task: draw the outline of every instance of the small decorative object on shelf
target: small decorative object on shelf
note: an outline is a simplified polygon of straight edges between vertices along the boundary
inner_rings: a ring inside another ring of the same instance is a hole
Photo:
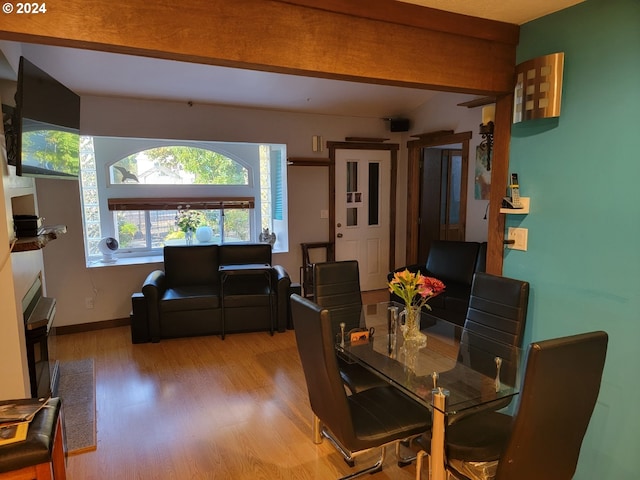
[[[396,272],[393,279],[389,283],[389,291],[402,299],[405,304],[405,308],[399,317],[400,323],[404,317],[404,324],[400,325],[403,336],[405,342],[410,342],[420,347],[426,345],[426,336],[420,330],[420,315],[422,307],[431,308],[428,304],[429,299],[439,294],[444,291],[445,287],[443,282],[433,277],[428,277],[423,275],[419,272],[413,273],[406,269],[404,271]]]
[[[213,231],[211,227],[207,225],[202,225],[196,228],[195,235],[199,243],[210,243],[213,238]]]
[[[275,243],[276,239],[276,235],[275,233],[271,233],[268,227],[264,227],[262,231],[259,236],[259,241],[262,243],[267,243],[271,245],[272,247]]]

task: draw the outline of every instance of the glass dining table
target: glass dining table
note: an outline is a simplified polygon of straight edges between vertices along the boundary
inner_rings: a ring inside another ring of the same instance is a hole
[[[391,302],[363,305],[358,327],[371,333],[369,338],[351,342],[349,332],[355,325],[350,325],[344,334],[338,334],[336,341],[336,350],[350,361],[358,362],[431,410],[432,418],[430,465],[430,477],[434,480],[444,480],[446,475],[445,442],[445,426],[459,417],[487,408],[499,409],[507,405],[518,392],[522,353],[520,349],[501,342],[494,332],[466,329],[423,312],[421,320],[421,331],[426,337],[426,342],[405,342],[402,335],[403,305]]]

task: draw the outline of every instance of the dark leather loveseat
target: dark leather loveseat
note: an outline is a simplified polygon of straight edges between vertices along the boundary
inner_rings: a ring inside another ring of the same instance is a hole
[[[407,269],[414,273],[418,271],[424,275],[440,279],[445,285],[445,292],[429,300],[428,304],[432,307],[429,314],[444,319],[463,327],[468,307],[473,277],[476,272],[484,272],[486,267],[486,242],[472,242],[435,240],[431,245],[426,263],[410,265],[397,269],[389,274],[389,281],[393,278],[393,273]],[[391,300],[403,303],[399,298],[391,293]]]
[[[142,286],[142,292],[132,295],[133,311],[131,320],[132,342],[137,343],[148,341],[157,342],[161,339],[179,337],[217,334],[222,333],[222,275],[219,271],[220,265],[272,264],[271,246],[267,244],[231,244],[227,245],[179,246],[165,246],[164,251],[164,270],[157,270],[150,273]],[[263,272],[227,276],[224,282],[225,333],[267,330],[286,331],[290,277],[283,267],[276,265]]]

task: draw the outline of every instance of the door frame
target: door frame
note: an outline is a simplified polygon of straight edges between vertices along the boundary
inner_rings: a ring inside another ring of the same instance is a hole
[[[442,131],[421,135],[415,140],[407,141],[408,155],[407,201],[407,227],[406,250],[406,264],[413,264],[417,262],[418,258],[418,252],[420,205],[420,192],[422,179],[420,173],[420,162],[422,149],[432,147],[454,144],[462,144],[463,157],[466,151],[468,157],[470,140],[472,137],[472,132],[455,133],[452,131]]]
[[[389,233],[389,261],[388,270],[392,271],[395,267],[396,229],[396,220],[397,214],[396,203],[397,181],[397,161],[399,144],[395,144],[364,142],[339,142],[327,141],[327,147],[329,154],[329,237],[335,244],[336,227],[335,196],[335,170],[336,150],[385,150],[390,152],[391,165],[390,180],[390,196],[389,200],[390,204]]]

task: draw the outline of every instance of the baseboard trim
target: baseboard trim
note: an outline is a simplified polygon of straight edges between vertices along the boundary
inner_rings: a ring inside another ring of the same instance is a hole
[[[120,318],[122,319],[117,319],[95,322],[72,325],[59,326],[55,327],[55,331],[56,335],[64,335],[98,330],[126,326],[130,326],[130,318]]]

